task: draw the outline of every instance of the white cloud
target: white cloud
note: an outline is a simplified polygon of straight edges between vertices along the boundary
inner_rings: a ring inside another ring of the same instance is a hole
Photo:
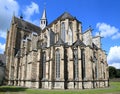
[[[7,35],[6,31],[0,31],[0,37],[5,38],[6,38],[6,33]]]
[[[113,46],[115,47],[111,47],[108,54],[107,58],[108,64],[113,66],[117,68],[120,68],[120,66],[117,65],[120,65],[120,46]]]
[[[120,37],[120,33],[118,31],[116,34],[112,36],[112,39],[119,39]]]
[[[112,66],[118,69],[120,69],[120,63],[111,63],[113,64],[109,64],[109,66]]]
[[[5,44],[0,43],[0,53],[3,53],[5,49]]]
[[[31,4],[27,6],[26,7],[26,8],[23,13],[24,13],[25,17],[25,19],[30,20],[31,16],[35,15],[33,14],[35,13],[39,13],[39,7],[35,2],[31,2]]]
[[[9,30],[10,22],[13,14],[14,12],[16,16],[17,14],[18,16],[19,6],[16,0],[0,0],[0,37],[6,38],[5,37],[6,34],[5,34],[7,30],[7,27]]]
[[[109,37],[113,35],[119,31],[119,29],[115,27],[105,23],[97,23],[96,27],[97,27],[100,32],[102,37]],[[97,32],[97,34],[98,34],[98,33]]]

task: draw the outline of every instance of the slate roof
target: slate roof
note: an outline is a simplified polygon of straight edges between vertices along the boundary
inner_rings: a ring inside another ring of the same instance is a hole
[[[73,47],[79,46],[83,47],[87,46],[79,39],[76,39],[78,40],[73,43]]]
[[[72,20],[76,18],[74,17],[70,14],[68,12],[64,12],[59,18],[56,18],[61,20],[68,19],[72,19]]]
[[[41,30],[41,28],[31,23],[24,20],[20,18],[14,17],[16,16],[13,16],[12,23],[16,23],[18,28],[21,28],[25,30],[35,32],[39,34]]]
[[[51,26],[52,24],[57,22],[58,20],[62,20],[66,19],[77,20],[80,24],[81,22],[80,21],[75,18],[77,17],[73,17],[70,13],[66,12],[65,12],[55,20],[49,24],[49,25],[45,27],[43,31],[47,28]]]

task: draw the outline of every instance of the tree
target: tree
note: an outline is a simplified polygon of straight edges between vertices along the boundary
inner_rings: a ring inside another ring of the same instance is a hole
[[[116,69],[117,73],[116,74],[116,78],[120,78],[120,69]]]
[[[115,67],[111,66],[109,66],[109,78],[115,78],[117,73],[117,71]]]

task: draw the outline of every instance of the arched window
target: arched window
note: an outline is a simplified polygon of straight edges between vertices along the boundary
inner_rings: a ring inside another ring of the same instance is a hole
[[[74,49],[73,53],[74,63],[74,79],[77,80],[78,78],[78,53],[77,49]]]
[[[84,81],[85,75],[85,53],[84,49],[81,49],[81,60],[82,72],[82,78]]]
[[[56,79],[59,79],[60,77],[60,53],[59,49],[57,49],[55,54],[55,58],[56,68]]]
[[[65,43],[65,38],[66,34],[65,29],[65,23],[63,21],[61,24],[61,38]]]
[[[93,53],[93,60],[95,64],[95,78],[98,78],[98,65],[96,56],[96,52],[94,50]]]
[[[42,57],[42,76],[44,80],[46,77],[46,54],[47,53],[43,52]]]
[[[31,49],[31,40],[28,39],[27,44],[27,51],[28,53]]]
[[[95,78],[98,78],[97,67],[96,65],[95,68]]]
[[[69,22],[69,26],[68,35],[68,44],[71,45],[72,45],[73,41],[73,29],[72,22]]]

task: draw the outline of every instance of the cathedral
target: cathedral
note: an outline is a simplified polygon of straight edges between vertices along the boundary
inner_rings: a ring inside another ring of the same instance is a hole
[[[107,60],[107,56],[105,52],[101,47],[101,39],[100,35],[96,36],[92,36],[92,28],[90,27],[85,31],[83,33],[82,28],[82,24],[77,18],[66,12],[65,12],[48,25],[48,23],[46,15],[46,10],[44,9],[42,16],[40,20],[40,26],[37,26],[31,23],[24,20],[22,16],[20,18],[13,16],[11,21],[10,30],[8,30],[7,35],[6,46],[5,50],[6,58],[6,75],[7,83],[8,85],[21,86],[32,88],[53,89],[82,89],[99,88],[108,87],[109,83],[108,68]]]

